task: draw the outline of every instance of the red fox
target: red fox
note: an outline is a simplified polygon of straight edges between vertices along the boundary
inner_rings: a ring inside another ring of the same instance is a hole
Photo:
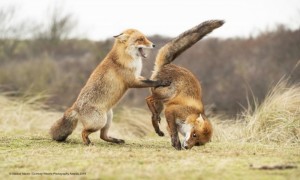
[[[142,68],[142,58],[146,58],[146,55],[144,51],[145,48],[152,48],[156,46],[150,41],[140,32],[134,29],[129,29],[119,35],[115,36],[115,41],[111,50],[104,59],[97,67],[90,76],[86,84],[82,89],[76,101],[70,108],[66,110],[62,118],[54,123],[50,130],[50,134],[53,140],[60,141],[65,141],[68,136],[70,135],[77,125],[78,120],[83,124],[82,137],[84,144],[90,144],[89,134],[100,130],[100,138],[106,141],[114,143],[124,143],[124,140],[107,136],[112,121],[113,113],[112,109],[126,92],[128,88],[142,88],[151,87],[168,86],[170,82],[161,80],[153,81],[140,76]]]
[[[188,70],[184,68],[170,63],[183,52],[216,28],[217,28],[223,25],[224,21],[217,20],[207,21],[183,33],[160,49],[156,58],[154,70],[151,79],[156,81],[163,80],[168,80],[172,82],[170,86],[166,87],[151,88],[152,95],[146,98],[147,105],[152,113],[152,123],[155,130],[159,136],[163,136],[165,134],[159,129],[160,115],[165,107],[164,113],[168,124],[168,128],[171,138],[172,146],[179,150],[182,148],[190,149],[194,146],[204,145],[206,143],[211,139],[213,129],[211,124],[205,115],[204,108],[202,101],[202,93],[200,84],[196,77]],[[181,146],[178,135],[178,131],[184,136],[184,140]]]

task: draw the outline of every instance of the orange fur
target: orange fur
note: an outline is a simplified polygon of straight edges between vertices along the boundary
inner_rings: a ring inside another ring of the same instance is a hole
[[[156,58],[155,67],[151,79],[156,80],[167,80],[172,82],[170,86],[167,87],[151,88],[152,95],[146,98],[147,104],[152,114],[152,123],[155,130],[159,136],[163,136],[164,134],[160,129],[158,124],[160,121],[160,114],[164,108],[165,110],[165,114],[168,125],[168,130],[171,137],[172,146],[179,150],[183,147],[189,149],[196,145],[202,145],[210,141],[213,130],[211,124],[205,115],[204,108],[202,101],[202,92],[200,84],[196,77],[188,70],[170,63],[179,55],[198,41],[203,37],[214,29],[219,27],[225,22],[217,20],[207,21],[183,33],[168,43],[160,49]],[[178,135],[179,131],[185,138],[183,144],[181,144]]]
[[[72,132],[76,126],[78,119],[83,125],[82,137],[84,144],[90,144],[89,134],[99,130],[101,131],[100,137],[105,141],[117,143],[123,143],[123,140],[110,137],[107,134],[113,117],[112,109],[118,102],[129,88],[140,88],[164,86],[171,84],[165,81],[155,81],[149,80],[140,77],[142,66],[142,58],[146,56],[143,51],[144,48],[150,48],[154,47],[153,43],[146,38],[147,37],[137,30],[129,29],[117,36],[115,36],[116,39],[111,51],[107,55],[102,62],[98,65],[89,78],[86,84],[82,89],[77,99],[71,107],[65,112],[64,116],[51,127],[50,132],[52,139],[59,141],[64,141]]]

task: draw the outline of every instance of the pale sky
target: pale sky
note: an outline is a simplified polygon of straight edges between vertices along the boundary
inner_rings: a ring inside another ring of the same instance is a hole
[[[0,0],[0,8],[4,8],[10,6],[16,6],[18,18],[32,20],[38,22],[44,22],[49,16],[49,12],[56,7],[62,7],[64,13],[70,13],[78,21],[76,32],[77,36],[80,36],[95,40],[102,40],[113,36],[128,28],[135,28],[147,35],[151,35],[158,34],[172,37],[206,20],[213,19],[222,19],[227,22],[224,26],[213,33],[213,37],[230,37],[255,35],[261,31],[274,28],[278,24],[282,23],[293,29],[300,27],[300,0],[198,0],[102,0]]]

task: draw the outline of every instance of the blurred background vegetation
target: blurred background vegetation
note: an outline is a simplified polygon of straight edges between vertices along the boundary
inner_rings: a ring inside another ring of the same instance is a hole
[[[71,14],[64,14],[56,8],[49,17],[49,22],[33,23],[29,21],[21,22],[12,26],[10,22],[14,17],[16,11],[15,8],[0,9],[0,91],[7,92],[12,96],[28,96],[38,94],[46,94],[46,103],[59,110],[63,110],[72,104],[94,68],[98,65],[112,47],[113,38],[102,41],[93,41],[85,39],[75,38],[73,31],[76,27],[76,21]],[[254,37],[220,39],[209,36],[188,50],[177,59],[175,63],[192,71],[202,83],[204,103],[216,112],[224,112],[230,115],[236,114],[248,105],[246,95],[256,97],[255,101],[259,102],[263,100],[271,86],[273,86],[284,76],[288,77],[292,83],[299,83],[300,77],[300,29],[290,30],[284,25],[278,25],[277,30],[266,30]],[[144,100],[149,93],[149,89],[131,89],[122,100],[121,104],[141,107],[146,107]],[[153,68],[155,56],[158,49],[172,38],[157,35],[148,38],[157,44],[157,48],[153,50],[148,58],[144,60],[143,75],[149,78]],[[123,31],[120,29],[115,32]]]

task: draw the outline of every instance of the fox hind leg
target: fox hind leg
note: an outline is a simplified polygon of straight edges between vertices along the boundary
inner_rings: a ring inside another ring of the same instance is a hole
[[[91,106],[87,106],[89,107],[85,107],[85,110],[81,112],[80,122],[81,121],[83,125],[82,135],[83,143],[86,145],[90,145],[91,143],[91,142],[88,136],[92,133],[97,131],[101,129],[101,128],[105,126],[107,120],[106,113],[98,110],[95,107]]]
[[[110,109],[107,114],[107,120],[105,125],[101,130],[100,134],[100,138],[104,140],[104,141],[120,144],[125,143],[125,141],[124,140],[111,137],[108,136],[108,131],[111,125],[113,116],[113,112],[112,109]]]
[[[154,128],[156,133],[160,136],[164,136],[164,133],[160,130],[159,125],[159,124],[161,120],[160,115],[163,109],[163,103],[160,101],[154,99],[153,96],[150,96],[146,98],[146,101],[150,111],[152,112],[152,124]]]
[[[98,130],[93,130],[83,129],[82,133],[82,137],[84,145],[93,145],[93,142],[92,144],[88,136],[92,133]]]

